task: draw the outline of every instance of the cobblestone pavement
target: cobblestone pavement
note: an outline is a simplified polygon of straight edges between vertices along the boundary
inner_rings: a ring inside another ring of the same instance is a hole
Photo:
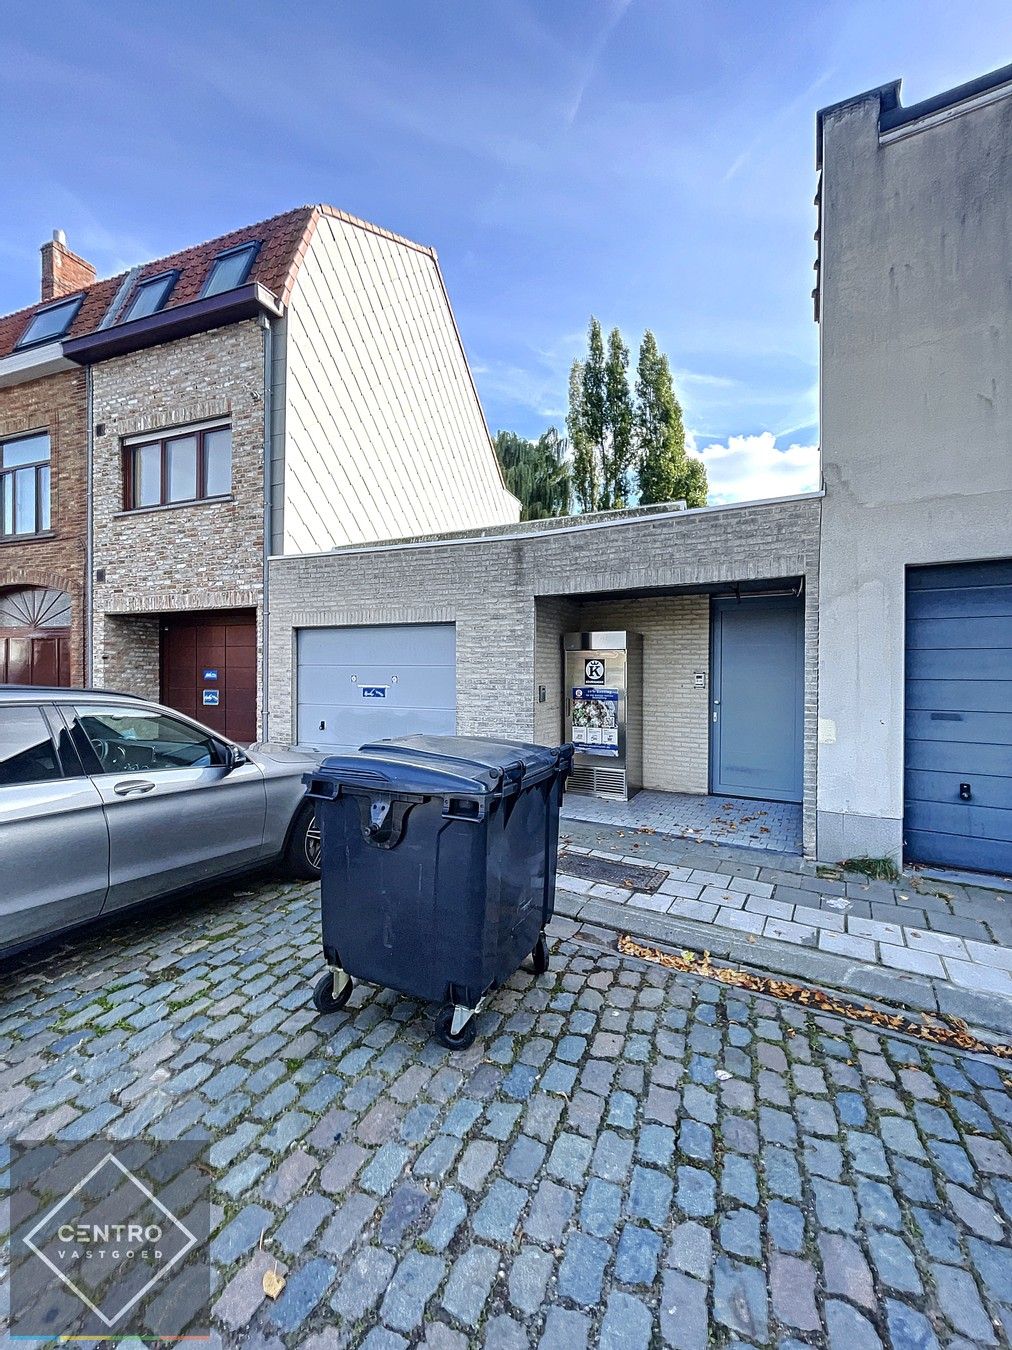
[[[436,1045],[425,1008],[393,993],[359,985],[346,1011],[320,1019],[308,1000],[319,967],[316,890],[268,883],[155,913],[7,965],[0,997],[0,1123],[5,1137],[147,1136],[156,1141],[209,1130],[216,1193],[214,1326],[225,1345],[394,1348],[537,1347],[554,1350],[814,1345],[846,1350],[1007,1344],[1012,1334],[1012,1071],[1008,1065],[938,1050],[643,963],[573,937],[573,924],[556,920],[552,971],[538,979],[523,970],[489,1004],[473,1049],[455,1057]],[[288,1283],[275,1303],[264,1299],[262,1273],[276,1262]]]
[[[709,842],[734,844],[738,846],[799,855],[802,848],[802,813],[800,804],[706,795],[642,790],[630,802],[614,801],[571,793],[567,795],[563,808],[563,818],[626,828],[645,826],[662,833]]]

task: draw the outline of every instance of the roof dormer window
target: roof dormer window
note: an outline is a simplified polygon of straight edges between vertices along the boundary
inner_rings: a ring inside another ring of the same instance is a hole
[[[18,349],[59,339],[67,332],[83,301],[83,295],[77,295],[36,311],[16,344]]]
[[[148,316],[161,310],[170,295],[179,274],[177,270],[170,270],[145,279],[139,283],[132,299],[121,321],[124,322]]]
[[[208,297],[232,290],[240,286],[246,281],[260,246],[259,241],[252,241],[219,253],[214,259],[211,270],[202,292],[202,298]]]

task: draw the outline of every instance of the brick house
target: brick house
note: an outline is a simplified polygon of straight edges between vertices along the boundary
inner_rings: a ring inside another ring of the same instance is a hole
[[[87,455],[87,397],[85,372],[64,357],[54,333],[79,312],[81,291],[95,281],[94,268],[70,251],[59,234],[42,248],[41,302],[0,319],[0,682],[83,683],[86,667]]]
[[[55,239],[48,268],[59,284],[77,286],[62,312],[49,320],[50,400],[76,398],[75,446],[76,520],[76,572],[42,567],[49,528],[12,541],[9,586],[25,580],[27,558],[39,557],[34,586],[58,581],[76,616],[77,665],[11,671],[7,678],[91,682],[156,697],[240,740],[252,740],[261,724],[267,556],[386,538],[392,533],[456,529],[516,521],[520,508],[503,484],[434,252],[323,205],[294,210],[103,281]],[[3,391],[1,425],[17,433],[42,426],[39,414]],[[14,358],[24,326],[53,311],[39,307],[0,321]]]

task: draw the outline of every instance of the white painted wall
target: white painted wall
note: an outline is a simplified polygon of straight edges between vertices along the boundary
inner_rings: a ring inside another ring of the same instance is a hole
[[[348,544],[511,523],[519,518],[519,502],[505,490],[435,258],[430,251],[392,238],[363,224],[323,214],[297,274],[287,314],[283,552],[295,555]]]
[[[935,122],[915,123],[879,138],[879,97],[870,95],[830,113],[824,121],[821,257],[822,451],[826,493],[822,513],[819,672],[818,851],[825,858],[901,852],[903,804],[905,568],[912,565],[1012,556],[1012,190],[1012,90],[1009,84],[1002,95]]]

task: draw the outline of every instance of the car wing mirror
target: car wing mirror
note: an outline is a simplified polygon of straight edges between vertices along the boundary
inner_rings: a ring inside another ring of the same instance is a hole
[[[222,743],[222,751],[226,774],[230,773],[239,767],[249,762],[248,757],[244,751],[233,745]]]

